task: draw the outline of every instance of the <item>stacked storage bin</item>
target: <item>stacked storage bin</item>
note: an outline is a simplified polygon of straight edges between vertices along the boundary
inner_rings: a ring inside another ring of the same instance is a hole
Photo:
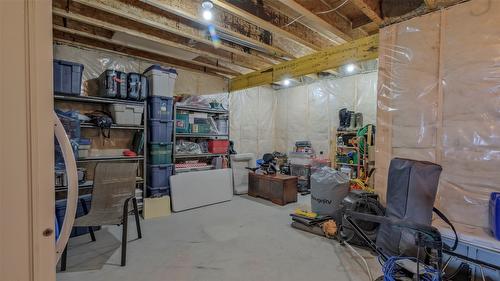
[[[147,161],[147,192],[149,197],[157,197],[165,195],[170,195],[170,177],[174,172],[174,165],[172,164],[173,142],[173,92],[175,80],[177,76],[175,69],[161,67],[157,65],[153,65],[143,73],[148,78],[149,94],[147,103],[148,133],[147,140],[148,144]]]

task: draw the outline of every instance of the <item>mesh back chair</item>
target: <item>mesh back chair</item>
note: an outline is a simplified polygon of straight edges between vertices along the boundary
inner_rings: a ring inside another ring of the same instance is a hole
[[[121,266],[125,266],[126,262],[127,230],[127,221],[129,210],[129,203],[132,199],[137,230],[139,239],[142,238],[139,219],[138,209],[135,194],[137,163],[98,163],[95,168],[91,207],[89,211],[83,199],[81,202],[83,209],[86,214],[76,219],[73,227],[88,227],[92,242],[96,240],[92,227],[107,225],[122,225],[122,235]],[[66,270],[67,250],[67,245],[61,260],[61,271]]]

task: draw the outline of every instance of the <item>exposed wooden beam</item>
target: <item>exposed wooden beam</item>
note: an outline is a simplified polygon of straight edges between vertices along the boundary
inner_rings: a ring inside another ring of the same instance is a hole
[[[382,24],[383,20],[381,16],[380,4],[380,0],[351,0],[351,2],[355,5],[367,16],[374,22],[378,25]]]
[[[201,6],[201,2],[197,1],[158,0],[142,0],[138,1],[130,1],[130,3],[138,7],[141,3],[141,2],[154,7],[160,10],[174,14],[205,27],[207,27],[210,23],[202,19],[199,12]],[[224,14],[215,13],[212,23],[215,27],[217,31],[225,33],[238,39],[249,43],[266,52],[268,54],[280,58],[284,57],[293,58],[294,55],[281,49],[276,47],[271,44],[267,44],[259,40],[259,31],[254,34],[250,34],[244,35],[232,29],[230,26],[226,27],[224,21],[226,17]],[[246,21],[242,17],[240,21]],[[260,33],[265,32],[265,30],[261,30]]]
[[[324,47],[326,42],[322,38],[318,39],[318,37],[311,33],[309,29],[297,23],[289,27],[283,26],[287,23],[282,23],[277,15],[278,11],[268,11],[267,15],[271,18],[265,19],[247,11],[225,0],[211,0],[218,7],[244,19],[270,32],[274,35],[278,35],[286,37],[306,47],[316,51]],[[285,14],[281,16],[288,18]],[[267,7],[261,7],[264,9]]]
[[[162,30],[200,42],[206,44],[214,44],[211,40],[207,38],[205,31],[195,28],[184,23],[178,18],[176,19],[168,18],[121,2],[116,0],[72,0],[72,2],[76,2],[96,9],[108,14],[128,19],[139,23],[146,26]],[[226,44],[223,42],[218,48],[232,53],[237,56],[244,57],[261,65],[264,67],[272,64],[268,61],[263,59],[255,55],[255,52],[234,44]]]
[[[98,27],[103,29],[110,30],[116,32],[121,32],[131,36],[133,36],[147,40],[153,41],[160,44],[167,46],[177,48],[186,51],[199,54],[207,57],[212,58],[223,61],[234,63],[230,53],[224,54],[220,52],[214,53],[190,47],[185,44],[178,43],[155,36],[150,35],[139,31],[124,27],[124,26],[99,20],[91,17],[89,17],[57,8],[53,8],[53,14],[61,17],[77,21],[84,25],[90,25]],[[245,64],[241,66],[248,67],[252,67]]]
[[[437,0],[425,0],[426,5],[430,8],[428,9],[435,9],[437,6]]]
[[[337,46],[303,57],[273,66],[264,70],[254,72],[233,78],[230,82],[230,91],[233,91],[246,88],[269,84],[288,78],[298,77],[312,73],[316,73],[341,66],[348,63],[352,63],[374,59],[378,58],[378,48],[379,40],[378,35],[375,35],[359,39]]]
[[[352,40],[352,37],[346,34],[337,27],[332,25],[320,17],[298,3],[293,0],[275,0],[287,6],[301,16],[297,20],[309,28],[321,34],[336,44],[341,44],[347,41]]]
[[[234,76],[239,74],[238,73],[229,69],[219,67],[205,63],[193,61],[188,61],[176,58],[174,58],[156,50],[134,44],[127,42],[123,42],[109,38],[96,35],[88,33],[84,31],[77,30],[68,28],[62,26],[54,25],[53,27],[54,31],[57,31],[69,34],[87,38],[98,41],[104,42],[116,46],[120,46],[124,48],[133,49],[140,51],[158,55],[162,57],[162,61],[180,67],[199,71],[217,73],[230,75]]]

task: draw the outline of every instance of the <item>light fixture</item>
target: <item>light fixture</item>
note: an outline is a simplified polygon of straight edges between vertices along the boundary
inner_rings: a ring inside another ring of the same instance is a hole
[[[201,5],[202,7],[202,15],[205,20],[208,21],[212,20],[213,16],[212,11],[211,11],[214,6],[211,0],[204,0]]]
[[[349,73],[351,73],[355,71],[356,67],[354,64],[348,64],[346,67],[346,71]]]
[[[286,79],[283,81],[283,85],[285,86],[289,86],[291,82],[290,79]]]
[[[213,16],[211,11],[209,10],[204,10],[202,14],[204,19],[207,21],[210,21],[211,20]]]

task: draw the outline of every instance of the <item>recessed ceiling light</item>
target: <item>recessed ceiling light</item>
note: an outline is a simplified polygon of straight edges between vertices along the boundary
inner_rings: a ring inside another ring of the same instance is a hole
[[[285,86],[289,86],[291,82],[290,79],[286,79],[283,81],[283,85]]]
[[[213,15],[211,11],[209,10],[204,10],[202,14],[204,19],[208,21],[212,20]]]
[[[355,71],[356,67],[354,64],[348,64],[346,67],[346,71],[349,73],[351,73]]]

